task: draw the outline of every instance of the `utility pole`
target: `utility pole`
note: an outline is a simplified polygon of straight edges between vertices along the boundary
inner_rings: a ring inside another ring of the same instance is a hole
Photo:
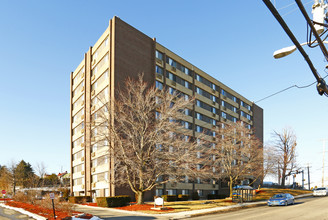
[[[312,72],[317,81],[317,90],[320,96],[324,94],[328,96],[328,87],[325,81],[319,74],[315,68],[312,62],[302,47],[302,46],[298,41],[285,22],[270,0],[262,0],[266,5],[276,19],[297,48],[304,58]],[[316,40],[312,42],[317,42],[326,60],[328,61],[328,52],[323,43],[312,22],[307,14],[305,9],[301,1],[302,0],[295,0],[295,1],[302,13],[309,27],[316,39]],[[325,12],[322,7],[318,8],[316,4],[313,6],[314,12],[314,19],[321,22],[321,18],[325,18]],[[321,23],[314,21],[316,25],[326,25]],[[321,1],[323,5],[323,0]]]
[[[302,189],[304,189],[304,168],[302,171]]]
[[[322,187],[324,187],[324,181],[325,183],[324,177],[325,173],[324,175],[324,168],[325,164],[324,166],[325,162],[325,151],[326,139],[321,140],[323,141],[323,158],[322,173]]]
[[[307,167],[308,171],[308,190],[312,189],[310,187],[310,176],[309,163]]]
[[[280,172],[279,162],[278,164],[278,185],[282,184],[281,183],[280,179],[281,181]]]

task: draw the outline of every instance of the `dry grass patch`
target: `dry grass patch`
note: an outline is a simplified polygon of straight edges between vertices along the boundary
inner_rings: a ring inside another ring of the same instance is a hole
[[[207,200],[187,201],[165,202],[163,206],[168,207],[173,209],[175,210],[165,211],[159,211],[145,210],[139,212],[141,212],[151,214],[173,213],[187,211],[206,209],[210,209],[211,208],[229,206],[238,204],[225,199],[218,199],[216,200]],[[289,193],[295,196],[305,194],[312,193],[312,191],[304,190],[281,189],[276,189],[262,188],[260,192],[254,197],[254,201],[263,201],[267,200],[274,195],[280,193]],[[246,207],[240,207],[236,208],[232,208],[234,209],[216,211],[212,213],[225,212],[234,210],[238,210]],[[155,203],[147,203],[152,205]],[[259,205],[255,205],[253,206],[257,206]]]
[[[237,204],[224,199],[219,199],[221,200],[205,200],[189,201],[169,202],[165,202],[163,206],[168,207],[173,209],[175,210],[169,211],[162,211],[164,212],[156,211],[150,211],[152,210],[146,211],[142,211],[142,212],[150,214],[158,213],[156,214],[165,213],[173,213],[185,211],[189,211],[196,210],[213,208],[218,207],[229,206]],[[149,203],[152,204],[154,203]]]
[[[273,195],[281,193],[289,193],[294,196],[305,194],[312,193],[312,191],[305,190],[301,190],[285,189],[279,189],[265,188],[261,188],[261,191],[256,195],[255,200],[255,201],[266,200],[267,200],[273,196]]]

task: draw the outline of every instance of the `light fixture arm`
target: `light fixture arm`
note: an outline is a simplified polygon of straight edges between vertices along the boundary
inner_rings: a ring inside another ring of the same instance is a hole
[[[286,33],[292,41],[296,47],[300,52],[308,64],[313,74],[318,82],[319,82],[321,78],[317,72],[312,62],[304,50],[301,45],[291,31],[279,13],[273,5],[270,0],[263,0],[263,1],[276,19],[280,24]]]

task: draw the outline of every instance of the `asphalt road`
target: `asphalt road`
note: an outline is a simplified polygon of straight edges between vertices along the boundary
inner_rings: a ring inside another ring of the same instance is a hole
[[[16,211],[9,209],[5,209],[7,208],[0,207],[0,220],[34,220],[34,219],[28,216]]]
[[[294,219],[301,220],[305,219],[314,220],[321,220],[328,219],[328,207],[327,209],[328,201],[328,197],[311,197],[307,198],[301,198],[296,200],[294,205],[284,206],[273,206],[275,207],[262,206],[254,208],[249,208],[236,211],[218,214],[209,215],[190,218],[193,220],[221,220],[225,219],[234,220],[265,220],[277,220]]]

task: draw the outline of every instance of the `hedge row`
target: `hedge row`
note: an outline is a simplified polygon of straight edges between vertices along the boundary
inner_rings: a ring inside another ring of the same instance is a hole
[[[92,201],[91,196],[71,196],[73,197],[69,197],[69,202],[74,203],[76,203],[81,204],[86,202],[90,202]]]
[[[188,201],[189,199],[189,195],[185,194],[187,195],[181,194],[179,194],[178,197],[178,201]]]
[[[189,199],[189,195],[186,195],[180,194],[178,195],[162,195],[162,198],[165,199],[163,200],[168,202],[173,201],[188,201]]]
[[[120,196],[106,197],[98,197],[96,198],[97,206],[104,207],[121,207],[126,205],[131,202],[131,200],[130,196],[124,195]]]
[[[178,199],[177,195],[162,195],[163,200],[167,202],[176,201],[177,201],[177,197]]]
[[[191,197],[193,201],[194,200],[199,200],[200,198],[197,192],[193,192]]]
[[[217,199],[225,199],[226,197],[226,195],[220,194],[216,195],[218,194],[208,194],[207,197],[208,200]]]

